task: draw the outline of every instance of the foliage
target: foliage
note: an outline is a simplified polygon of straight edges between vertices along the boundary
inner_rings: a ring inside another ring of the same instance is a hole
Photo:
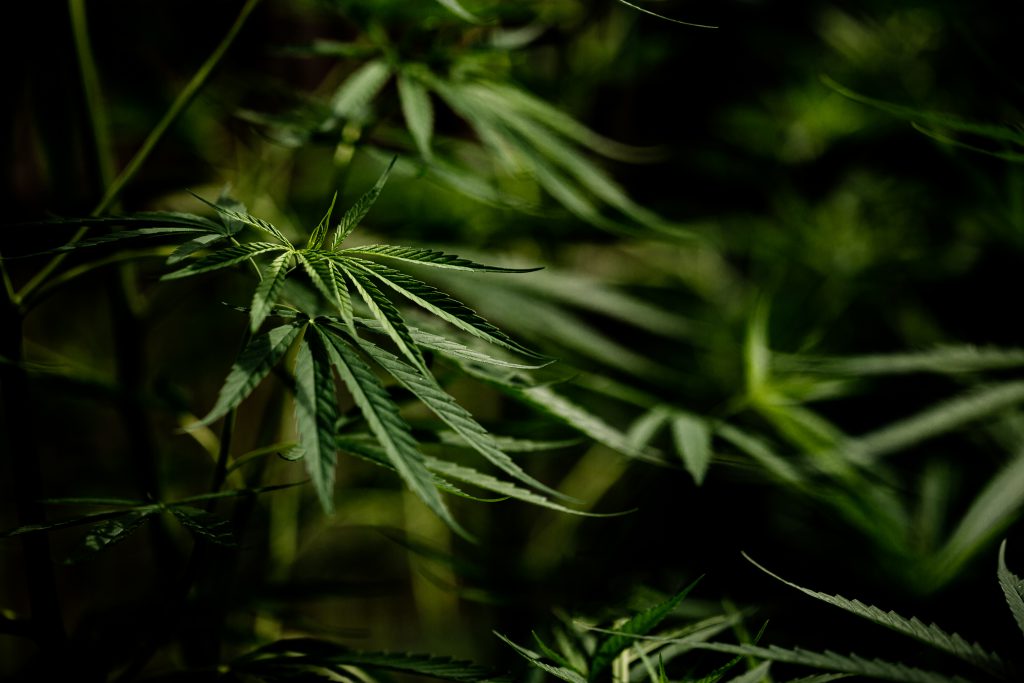
[[[1024,351],[1009,295],[1024,233],[1020,88],[1012,69],[1018,11],[932,2],[684,5],[678,2],[265,0],[192,7],[68,0],[67,11],[31,6],[12,39],[4,228],[0,237],[0,454],[0,675],[26,679],[386,680],[393,674],[466,681],[501,679],[525,657],[532,681],[789,681],[805,666],[825,671],[796,680],[829,681],[852,675],[935,681],[1012,678],[1015,646],[981,565],[1003,537],[1015,542],[1024,503]],[[843,585],[871,602],[749,577],[740,549],[795,577],[814,559],[813,585]],[[906,648],[809,607],[790,588],[918,641]],[[1015,621],[1024,623],[1020,585],[1000,554],[998,578]],[[759,609],[783,614],[760,632],[748,629]],[[1003,656],[930,622],[967,628]]]

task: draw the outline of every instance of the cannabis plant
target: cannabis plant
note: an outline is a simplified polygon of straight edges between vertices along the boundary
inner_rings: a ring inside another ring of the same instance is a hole
[[[606,680],[610,670],[612,680],[660,683],[674,680],[712,682],[722,681],[752,683],[778,679],[789,667],[812,668],[826,673],[782,680],[829,681],[852,676],[883,680],[922,683],[945,683],[987,680],[1018,680],[1020,662],[1015,653],[1008,659],[935,624],[930,624],[851,599],[812,590],[783,579],[751,560],[755,566],[785,584],[809,596],[929,646],[953,661],[940,669],[926,669],[896,661],[853,654],[846,655],[829,650],[821,652],[795,647],[765,646],[758,643],[769,630],[766,625],[753,639],[742,626],[745,614],[732,608],[720,614],[659,631],[659,626],[679,612],[680,604],[694,588],[693,584],[668,599],[627,618],[617,620],[608,628],[599,628],[591,622],[577,620],[556,630],[559,646],[552,648],[534,634],[538,652],[500,636],[534,667],[569,683]],[[998,582],[1016,625],[1024,632],[1024,582],[1005,566],[1005,542],[1000,546],[997,570]],[[709,670],[695,665],[701,652],[713,652],[732,656]],[[728,643],[716,638],[731,628],[740,642]],[[952,672],[962,669],[966,678]],[[738,674],[745,661],[746,671]]]

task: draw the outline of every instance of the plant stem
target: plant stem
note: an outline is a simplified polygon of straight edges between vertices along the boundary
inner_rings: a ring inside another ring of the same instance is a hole
[[[103,101],[102,92],[89,36],[86,14],[85,0],[68,0],[68,6],[85,101],[91,129],[96,161],[102,186],[107,189],[113,184],[115,162],[112,150],[109,121]]]
[[[162,118],[152,130],[134,156],[108,186],[102,199],[92,212],[92,216],[102,215],[112,206],[128,182],[133,178],[172,124],[197,95],[234,41],[248,17],[261,0],[247,0],[229,31],[208,59],[202,64]],[[67,256],[69,252],[63,252],[53,257],[13,298],[18,302],[25,300],[32,292],[42,285]],[[67,243],[74,244],[83,238],[89,228],[81,227]]]

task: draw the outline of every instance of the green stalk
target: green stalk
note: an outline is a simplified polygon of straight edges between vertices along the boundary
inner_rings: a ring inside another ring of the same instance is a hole
[[[68,4],[77,58],[90,126],[93,135],[94,151],[101,182],[104,188],[109,188],[113,181],[115,164],[112,148],[109,121],[103,99],[100,83],[89,36],[85,4],[85,0],[68,0]]]
[[[140,148],[118,175],[112,180],[99,204],[91,212],[92,217],[102,215],[111,207],[127,184],[135,176],[169,128],[197,95],[234,41],[249,16],[261,0],[247,0],[229,31],[211,55],[201,66],[145,140]],[[69,252],[64,252],[55,256],[27,283],[14,295],[14,302],[19,303],[43,284],[50,275],[63,261]],[[83,238],[89,228],[81,227],[67,243],[74,244]]]

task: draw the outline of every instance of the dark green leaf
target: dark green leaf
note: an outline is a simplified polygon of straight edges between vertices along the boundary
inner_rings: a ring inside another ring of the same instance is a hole
[[[507,455],[501,450],[488,433],[473,417],[439,386],[434,378],[405,363],[390,353],[365,340],[357,340],[364,351],[387,372],[411,392],[443,421],[465,440],[467,444],[494,466],[522,482],[557,497],[564,497],[560,493],[543,484],[527,474]]]
[[[667,600],[638,614],[617,629],[618,633],[607,638],[598,646],[591,660],[588,675],[588,681],[594,681],[603,670],[608,667],[617,656],[634,642],[634,636],[640,636],[645,635],[660,624],[692,590],[701,579],[698,579]]]
[[[331,358],[342,380],[348,388],[373,434],[384,448],[390,461],[410,490],[455,531],[464,536],[468,536],[455,521],[435,487],[434,482],[407,424],[400,415],[397,407],[370,368],[346,342],[334,334],[317,327],[318,332],[331,353]]]
[[[384,332],[395,344],[404,356],[417,367],[426,371],[426,366],[421,353],[399,311],[362,269],[349,268],[347,262],[339,262],[334,264],[344,271]]]
[[[304,454],[304,463],[325,512],[330,513],[335,509],[333,500],[336,462],[335,425],[338,415],[336,391],[331,365],[331,356],[318,327],[313,326],[317,334],[306,336],[305,343],[300,346],[295,367],[295,413],[297,429]]]
[[[154,507],[129,511],[112,519],[102,522],[87,534],[81,547],[66,560],[65,564],[73,564],[86,559],[96,553],[124,540],[140,528],[148,519],[159,510]]]
[[[193,193],[193,196],[217,211],[222,216],[232,221],[237,221],[243,224],[259,229],[272,235],[276,238],[284,245],[291,247],[289,240],[273,225],[269,222],[251,215],[242,210],[238,210],[219,204],[212,203],[201,197]]]
[[[370,274],[398,293],[435,315],[458,328],[472,335],[521,354],[538,358],[543,356],[520,345],[465,305],[441,291],[411,276],[383,265],[358,258],[348,257],[345,264],[353,271]]]
[[[318,249],[322,248],[327,236],[329,230],[331,218],[338,195],[336,191],[332,198],[329,208],[324,216],[311,234],[306,247],[308,249]]]
[[[343,321],[349,329],[354,329],[354,324],[352,302],[348,287],[341,269],[330,259],[319,254],[303,251],[296,251],[296,256],[316,288],[340,314]]]
[[[542,661],[541,655],[515,643],[502,634],[495,631],[495,635],[511,647],[518,653],[529,661],[531,665],[548,673],[568,683],[587,683],[587,679],[575,670],[564,666],[555,666]]]
[[[427,248],[377,244],[343,249],[340,254],[370,255],[394,259],[436,268],[480,272],[511,273],[523,273],[534,272],[542,269],[542,267],[524,268],[508,268],[481,264],[458,256]]]
[[[232,523],[228,520],[217,516],[201,509],[185,505],[169,506],[170,511],[179,522],[190,531],[203,538],[216,544],[229,547],[237,545],[236,537]]]
[[[335,230],[331,246],[332,251],[338,247],[358,225],[365,217],[378,198],[398,157],[393,157],[383,173],[372,188],[363,195],[344,214]]]
[[[1006,541],[1004,540],[1000,546],[997,570],[998,579],[1010,610],[1020,629],[1024,634],[1024,581],[1009,570],[1005,562]]]
[[[205,234],[182,244],[169,256],[166,262],[169,265],[176,264],[192,254],[206,248],[215,243],[221,240],[226,239],[226,235],[214,233],[215,234]]]
[[[208,425],[226,414],[241,403],[270,372],[277,363],[285,354],[302,329],[302,323],[291,323],[273,329],[252,339],[234,363],[221,389],[216,403],[207,415],[194,426]]]
[[[205,257],[192,262],[183,268],[164,275],[161,279],[168,280],[182,278],[229,267],[250,259],[257,255],[270,252],[288,250],[289,247],[271,243],[259,242],[254,242],[223,248]]]

